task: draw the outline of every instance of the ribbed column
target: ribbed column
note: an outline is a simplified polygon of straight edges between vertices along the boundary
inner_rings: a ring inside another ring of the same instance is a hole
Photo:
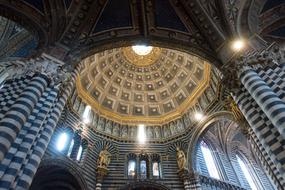
[[[31,81],[29,85],[20,95],[16,102],[13,104],[0,122],[0,161],[2,161],[6,153],[9,149],[16,138],[17,135],[26,121],[28,117],[32,111],[35,105],[38,101],[48,84],[48,78],[44,75],[39,75],[34,77]]]
[[[240,76],[241,82],[263,111],[277,129],[281,135],[285,138],[285,104],[260,77],[255,71],[251,69],[247,69],[247,70],[243,72]]]
[[[54,104],[54,105],[47,117],[44,124],[43,125],[43,129],[39,137],[35,143],[34,141],[34,148],[30,154],[30,158],[24,168],[22,173],[17,180],[15,189],[24,190],[28,189],[31,184],[38,167],[45,152],[49,142],[53,134],[55,128],[57,124],[65,105],[69,96],[70,96],[72,88],[74,87],[74,83],[77,72],[76,70],[72,75],[72,79],[63,87],[61,92],[58,93],[58,98]]]

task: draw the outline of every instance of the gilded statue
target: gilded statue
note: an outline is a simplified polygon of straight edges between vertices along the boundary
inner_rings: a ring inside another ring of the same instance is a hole
[[[111,153],[109,153],[107,149],[109,147],[105,146],[103,150],[99,153],[99,157],[97,161],[97,167],[106,168],[107,168],[111,160]]]
[[[179,170],[181,170],[185,168],[186,168],[186,157],[183,151],[179,149],[181,148],[177,147],[176,150],[176,157]]]
[[[233,99],[231,96],[229,96],[227,102],[228,100],[228,106],[230,110],[233,114],[235,120],[239,123],[243,123],[245,119],[237,104]]]
[[[247,136],[248,137],[250,136],[248,136],[249,134],[248,125],[245,118],[243,114],[239,108],[237,104],[231,96],[229,96],[227,100],[228,107],[229,109],[232,113],[236,122],[238,123],[243,134]]]

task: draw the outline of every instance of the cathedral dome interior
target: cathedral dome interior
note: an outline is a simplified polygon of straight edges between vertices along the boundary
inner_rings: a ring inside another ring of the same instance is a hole
[[[81,98],[96,111],[101,115],[120,123],[134,125],[142,124],[153,125],[160,125],[182,117],[185,112],[194,107],[197,102],[209,87],[211,75],[211,65],[202,59],[197,57],[180,51],[163,48],[154,47],[147,56],[137,55],[132,49],[132,47],[126,47],[108,50],[96,54],[83,60],[84,65],[77,79],[77,90]],[[215,97],[215,90],[210,94],[208,102],[204,102],[203,109],[207,107]],[[215,89],[217,89],[217,84],[215,84]]]
[[[12,1],[2,0],[0,7],[0,189],[7,190],[210,190],[285,190],[285,13],[285,0],[101,0],[16,0]]]

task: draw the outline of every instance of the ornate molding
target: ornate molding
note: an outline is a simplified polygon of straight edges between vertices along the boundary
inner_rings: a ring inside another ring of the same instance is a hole
[[[65,63],[58,60],[46,54],[42,54],[39,58],[32,59],[25,61],[14,61],[3,63],[4,64],[8,66],[8,68],[13,68],[9,70],[11,72],[10,77],[11,79],[16,78],[27,75],[31,76],[38,73],[46,75],[50,80],[50,84],[53,85],[59,85],[65,83],[66,83],[71,80],[71,75],[67,70],[65,67]]]

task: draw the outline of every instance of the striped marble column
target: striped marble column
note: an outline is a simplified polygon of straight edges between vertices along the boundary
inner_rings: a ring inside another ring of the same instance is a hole
[[[40,135],[39,135],[43,129],[42,126],[45,119],[52,106],[57,94],[54,90],[48,87],[42,95],[22,128],[12,146],[11,150],[10,148],[4,159],[0,165],[1,170],[0,171],[0,181],[3,182],[0,186],[0,189],[3,188],[11,189],[15,184],[15,180],[23,171],[22,169],[29,159],[30,154],[29,150],[33,149],[34,143],[30,142],[36,142]],[[5,182],[5,186],[1,185]]]
[[[29,85],[20,95],[16,102],[12,105],[3,118],[0,122],[0,161],[2,161],[5,155],[9,149],[16,138],[17,135],[26,121],[28,117],[32,111],[35,105],[38,101],[48,84],[48,79],[45,75],[39,74],[41,75],[34,76]]]
[[[58,99],[54,102],[54,106],[53,107],[47,116],[40,135],[36,142],[34,142],[34,147],[31,151],[29,160],[28,161],[23,169],[23,171],[19,176],[16,182],[15,189],[24,190],[28,189],[32,182],[33,178],[36,173],[38,167],[44,154],[52,136],[55,128],[58,122],[67,100],[71,93],[77,73],[77,71],[75,71],[72,75],[71,79],[62,90],[62,91],[58,93]]]
[[[240,78],[242,83],[247,90],[257,103],[272,123],[277,129],[281,135],[285,138],[285,102],[280,99],[272,90],[260,77],[253,69],[248,68],[240,74]]]
[[[256,143],[258,143],[259,149],[264,157],[266,157],[266,161],[270,163],[271,170],[279,181],[277,183],[283,184],[281,186],[285,184],[284,180],[285,174],[284,176],[285,166],[285,153],[284,155],[285,150],[283,144],[285,144],[285,140],[280,134],[277,129],[263,112],[260,107],[249,93],[244,87],[241,87],[239,91],[234,93],[236,94],[235,98],[234,98],[243,114],[248,122],[250,126],[249,132],[251,131],[250,137],[253,138]]]

